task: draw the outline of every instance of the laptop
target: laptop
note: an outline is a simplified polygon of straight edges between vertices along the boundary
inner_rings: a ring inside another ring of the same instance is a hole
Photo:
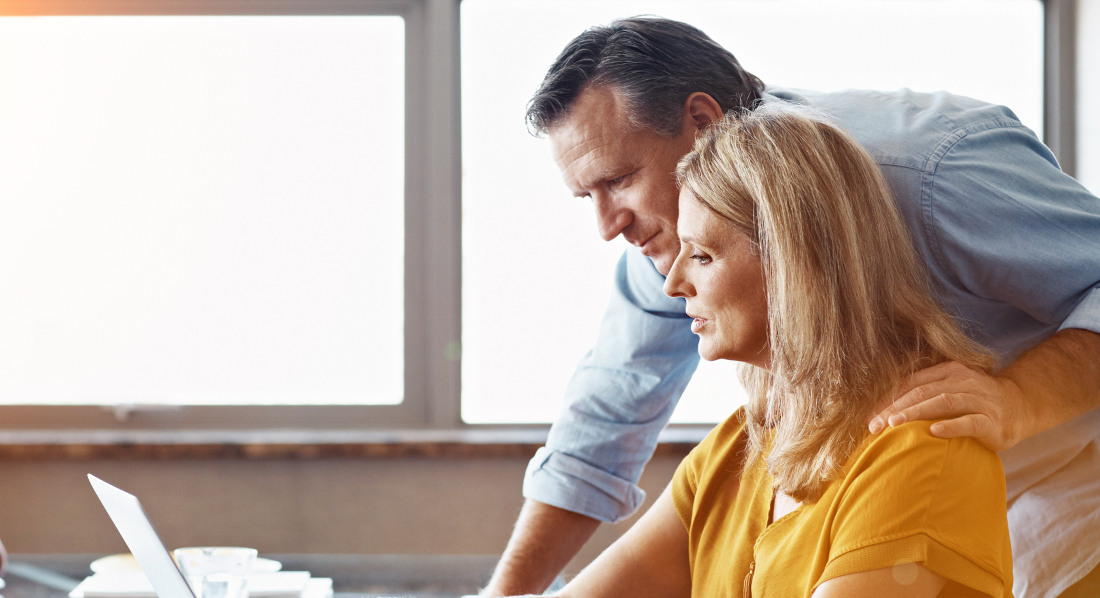
[[[122,537],[148,579],[159,598],[196,598],[186,579],[165,547],[143,510],[136,497],[89,474],[88,477],[93,488]]]

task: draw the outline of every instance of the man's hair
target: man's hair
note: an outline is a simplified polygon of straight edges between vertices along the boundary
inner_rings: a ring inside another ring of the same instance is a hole
[[[551,66],[528,106],[526,117],[529,129],[536,135],[545,134],[556,121],[567,113],[581,92],[590,87],[608,85],[620,94],[625,102],[633,125],[669,138],[680,133],[684,102],[693,92],[704,92],[713,98],[725,112],[737,108],[752,108],[761,97],[765,86],[760,79],[744,70],[732,54],[695,27],[676,21],[654,17],[633,17],[614,21],[609,26],[596,26],[579,35],[568,44]]]
[[[767,292],[769,369],[743,365],[740,371],[750,398],[746,409],[747,466],[763,455],[771,437],[765,461],[779,488],[803,503],[818,499],[829,481],[836,478],[867,432],[866,421],[877,400],[891,396],[902,377],[920,368],[951,360],[988,372],[994,364],[989,353],[963,334],[955,322],[934,301],[928,275],[918,257],[888,187],[875,162],[853,137],[810,110],[775,102],[741,114],[732,113],[704,131],[676,169],[678,180],[699,202],[747,236],[762,264]]]

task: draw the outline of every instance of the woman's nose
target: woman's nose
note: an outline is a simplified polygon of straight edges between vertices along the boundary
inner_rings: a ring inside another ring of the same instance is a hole
[[[671,297],[688,297],[693,296],[693,289],[686,279],[683,265],[684,261],[682,252],[677,257],[672,266],[666,278],[663,289],[666,294]]]

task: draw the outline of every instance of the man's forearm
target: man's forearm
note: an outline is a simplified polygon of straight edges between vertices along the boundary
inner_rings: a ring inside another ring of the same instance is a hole
[[[1015,433],[1018,439],[1023,439],[1053,427],[1100,406],[1100,334],[1080,329],[1064,329],[1025,353],[1017,360],[998,375],[1016,384],[1027,399],[1024,404],[1025,414],[1014,419],[1020,427]]]
[[[483,590],[482,595],[492,597],[542,593],[584,545],[600,524],[598,520],[532,500],[528,499],[521,512],[510,540],[488,586]]]

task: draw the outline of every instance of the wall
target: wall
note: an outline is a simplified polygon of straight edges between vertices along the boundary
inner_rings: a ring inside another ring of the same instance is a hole
[[[0,461],[0,536],[11,553],[126,553],[124,545],[90,487],[85,474],[91,473],[138,495],[168,548],[192,545],[244,545],[258,548],[263,553],[499,554],[505,546],[521,504],[520,485],[527,461],[521,458],[451,459],[144,461]],[[649,465],[640,483],[648,493],[646,509],[669,481],[680,458],[660,456]],[[575,573],[630,526],[633,520],[602,527],[568,569]]]

